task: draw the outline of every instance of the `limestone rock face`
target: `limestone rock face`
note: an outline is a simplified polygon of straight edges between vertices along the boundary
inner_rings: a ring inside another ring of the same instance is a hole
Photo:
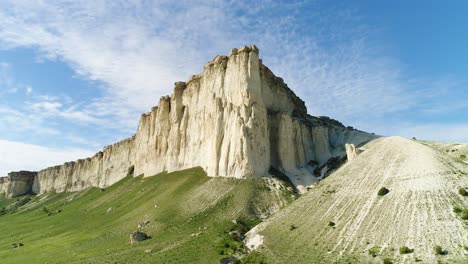
[[[22,171],[18,172],[12,172],[8,174],[8,176],[0,178],[0,193],[3,193],[7,198],[11,198],[32,192],[32,185],[35,178],[38,172]]]
[[[104,187],[110,185],[127,176],[130,167],[135,176],[141,175],[150,176],[165,171],[173,171],[200,166],[211,176],[219,176],[240,178],[267,176],[271,166],[289,176],[297,186],[307,186],[317,180],[313,173],[318,169],[322,170],[327,161],[338,156],[343,158],[346,152],[344,144],[349,143],[358,144],[373,137],[372,135],[344,126],[338,121],[325,117],[313,117],[307,114],[305,103],[290,90],[281,78],[275,76],[260,60],[258,48],[254,46],[245,46],[239,49],[233,49],[228,56],[217,56],[205,66],[201,74],[191,76],[186,82],[176,82],[173,95],[162,97],[157,105],[141,116],[136,135],[107,147],[92,157],[41,170],[35,178],[31,188],[34,193],[73,191],[81,190],[90,186]]]
[[[358,156],[359,152],[359,151],[354,144],[347,144],[345,145],[346,149],[346,153],[348,160],[352,160]]]

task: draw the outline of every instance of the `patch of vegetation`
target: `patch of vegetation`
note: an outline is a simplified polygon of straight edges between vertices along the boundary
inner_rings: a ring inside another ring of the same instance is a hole
[[[459,188],[458,193],[463,196],[468,196],[468,193],[465,188],[461,187],[463,188]]]
[[[454,213],[461,217],[461,219],[466,220],[468,220],[468,209],[466,208],[463,209],[457,206],[455,206],[453,210]]]
[[[384,258],[383,260],[383,264],[393,264],[393,262],[394,264],[393,259],[388,258]]]
[[[28,195],[24,196],[22,196],[19,198],[14,202],[0,209],[0,216],[13,213],[18,211],[20,208],[28,203],[32,200],[32,197]]]
[[[435,255],[447,255],[448,253],[448,251],[441,249],[443,248],[439,245],[437,245],[434,247],[434,251]]]
[[[384,187],[383,187],[380,189],[379,190],[377,194],[379,196],[383,196],[389,193],[390,191],[390,190]]]
[[[337,225],[332,221],[331,220],[328,224],[329,227],[334,227]]]
[[[414,249],[410,249],[410,248],[406,246],[401,246],[399,250],[400,254],[409,254],[414,252]]]
[[[296,225],[292,224],[291,226],[290,224],[290,229],[291,231],[297,229],[298,227]]]
[[[463,209],[461,213],[461,218],[464,220],[468,220],[468,209]]]
[[[466,155],[462,154],[461,156],[460,154],[460,159],[466,159]]]
[[[227,256],[239,255],[246,254],[246,248],[244,242],[245,234],[256,225],[260,223],[258,219],[251,217],[242,217],[244,218],[237,219],[232,227],[225,231],[225,235],[223,239],[218,247],[218,252],[220,255]]]
[[[368,250],[369,256],[370,254],[373,258],[374,257],[378,256],[378,254],[380,251],[380,247],[376,246],[373,247]]]
[[[267,262],[265,256],[264,256],[260,253],[256,251],[254,251],[245,257],[241,259],[241,263],[244,264],[266,264]]]

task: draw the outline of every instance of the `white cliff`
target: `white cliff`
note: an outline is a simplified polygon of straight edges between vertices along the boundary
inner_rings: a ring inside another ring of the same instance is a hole
[[[37,174],[36,172],[22,171],[17,172],[13,172],[9,173],[7,177],[0,177],[0,194],[4,194],[6,198],[11,198],[30,193],[32,192],[32,185],[35,178]]]
[[[219,176],[240,178],[267,176],[271,166],[290,177],[295,185],[305,188],[318,179],[314,173],[318,168],[323,168],[332,157],[345,157],[345,143],[359,144],[374,137],[367,133],[345,127],[341,123],[326,117],[313,117],[308,115],[304,102],[291,91],[281,78],[277,77],[260,61],[258,49],[254,46],[233,49],[228,56],[217,56],[205,66],[202,73],[191,77],[187,82],[176,82],[172,96],[161,97],[157,106],[141,116],[136,134],[132,137],[107,147],[93,157],[42,170],[35,179],[31,190],[35,193],[73,191],[78,191],[90,186],[106,187],[131,174],[149,176],[165,171],[173,171],[200,166],[211,176]]]

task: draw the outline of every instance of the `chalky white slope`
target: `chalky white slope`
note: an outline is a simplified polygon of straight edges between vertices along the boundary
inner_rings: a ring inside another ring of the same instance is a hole
[[[441,143],[419,142],[398,137],[379,138],[364,146],[365,150],[288,207],[257,227],[249,234],[253,241],[263,238],[263,245],[258,248],[278,263],[328,263],[338,260],[357,261],[363,263],[382,263],[383,258],[393,259],[395,263],[412,263],[419,259],[424,263],[435,263],[439,260],[451,263],[466,263],[467,259],[468,233],[467,222],[453,212],[454,206],[468,209],[468,199],[458,194],[459,187],[468,187],[468,166],[458,157],[452,157],[444,150],[440,150]],[[437,256],[434,252],[435,245],[439,245],[449,253],[444,256]],[[399,248],[403,246],[407,246],[415,250],[412,254],[400,255]],[[378,190],[382,187],[387,187],[390,191],[386,196],[377,196]],[[368,252],[372,247],[378,255],[374,258]],[[329,222],[335,222],[335,227],[329,226]]]

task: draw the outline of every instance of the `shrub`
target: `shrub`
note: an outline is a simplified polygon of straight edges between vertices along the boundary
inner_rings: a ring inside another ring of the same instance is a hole
[[[393,260],[389,258],[384,258],[383,260],[383,264],[393,264]]]
[[[461,156],[460,154],[460,159],[466,159],[466,155],[462,154]]]
[[[290,229],[291,231],[297,229],[298,227],[293,224],[290,226]]]
[[[333,227],[337,226],[336,225],[334,222],[330,221],[328,224],[328,226]]]
[[[376,246],[373,247],[368,250],[369,255],[373,256],[371,257],[376,257],[380,251],[380,248]]]
[[[458,191],[459,194],[463,196],[468,196],[468,193],[465,188],[460,188]]]
[[[463,209],[461,213],[461,218],[464,220],[468,220],[468,209]]]
[[[453,212],[456,214],[460,214],[462,211],[462,209],[460,207],[456,206],[453,208]]]
[[[389,193],[389,189],[388,189],[384,187],[383,187],[378,191],[377,195],[378,193],[378,196],[383,196]]]
[[[245,257],[241,259],[241,263],[244,264],[266,264],[266,258],[258,252],[256,250]]]
[[[434,248],[435,255],[446,255],[447,253],[447,251],[444,251],[441,246],[437,245]]]
[[[434,251],[436,255],[442,255],[442,253],[443,251],[441,246],[437,245],[434,247]]]
[[[399,250],[400,254],[406,254],[413,253],[414,251],[414,249],[410,249],[410,248],[406,246],[401,246]]]

